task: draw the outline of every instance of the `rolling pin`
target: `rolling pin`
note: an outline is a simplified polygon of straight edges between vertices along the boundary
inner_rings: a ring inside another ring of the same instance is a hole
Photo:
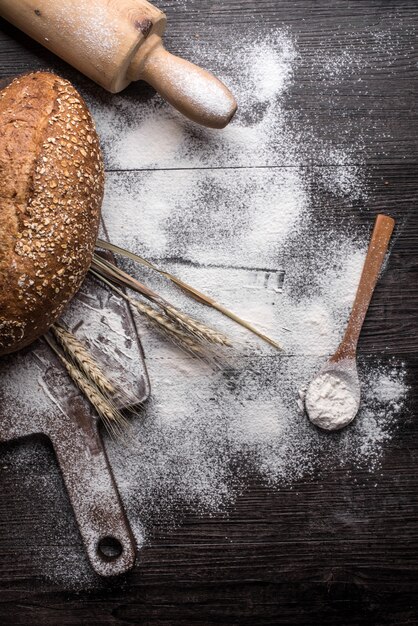
[[[161,41],[166,27],[166,17],[164,13],[145,0],[0,0],[0,15],[110,92],[116,93],[122,90],[133,81],[144,80],[155,88],[166,100],[187,117],[200,124],[214,128],[223,128],[229,123],[237,108],[236,100],[226,86],[210,73],[197,66],[166,51]]]

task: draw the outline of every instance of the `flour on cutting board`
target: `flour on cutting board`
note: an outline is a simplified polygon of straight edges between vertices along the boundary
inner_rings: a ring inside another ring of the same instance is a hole
[[[106,101],[90,101],[104,145],[109,170],[130,169],[131,173],[108,171],[103,215],[111,241],[156,261],[254,323],[283,344],[286,352],[279,354],[215,312],[194,303],[153,274],[124,261],[124,267],[181,306],[232,335],[237,347],[219,372],[179,351],[137,317],[151,381],[152,398],[132,424],[129,447],[106,439],[108,452],[128,515],[139,541],[151,536],[154,526],[179,521],[186,511],[213,513],[233,504],[249,476],[257,475],[273,488],[292,483],[318,469],[354,465],[373,472],[380,464],[385,443],[394,435],[403,415],[408,388],[403,363],[362,359],[359,364],[363,395],[358,418],[348,429],[332,435],[318,431],[297,408],[298,390],[310,381],[339,343],[358,282],[369,234],[347,217],[345,209],[367,198],[367,185],[361,169],[336,136],[332,142],[318,141],[311,128],[299,127],[286,101],[287,92],[295,86],[299,59],[297,44],[285,31],[277,30],[258,40],[235,33],[229,44],[214,49],[199,42],[194,59],[210,68],[215,61],[225,82],[236,93],[240,108],[237,118],[222,132],[199,128],[182,118],[158,98],[133,105],[133,96],[117,95]],[[23,474],[33,490],[55,489],[60,494],[50,506],[56,517],[72,514],[63,504],[59,474],[45,460],[45,454],[39,446],[9,454],[9,461],[32,469]],[[54,555],[50,552],[50,576],[85,585],[96,584],[76,542],[73,553],[66,543],[66,569],[53,567]],[[107,313],[83,326],[92,345],[111,328],[123,354],[125,338],[117,320]],[[29,372],[19,360],[23,403],[29,411],[36,390],[36,410],[43,410],[35,371]],[[337,83],[356,64],[349,54],[334,65],[331,59],[326,67],[327,79]],[[37,463],[46,465],[47,481],[38,481]],[[313,189],[326,191],[319,207]],[[75,309],[69,310],[67,318],[76,329]],[[0,389],[4,397],[14,389]],[[322,167],[307,167],[308,160]],[[352,148],[359,152],[362,139]],[[321,166],[332,162],[342,167]],[[289,166],[266,169],[266,165]]]

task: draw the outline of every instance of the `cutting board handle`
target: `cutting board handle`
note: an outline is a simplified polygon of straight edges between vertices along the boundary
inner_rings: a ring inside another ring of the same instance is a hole
[[[57,431],[47,433],[53,445],[91,565],[100,576],[115,576],[126,572],[134,565],[136,554],[135,540],[130,529],[98,431],[97,421],[89,415],[84,415],[80,421],[65,420],[65,436]]]
[[[229,123],[236,111],[237,105],[235,98],[225,85],[211,73],[186,60],[169,53],[163,46],[160,38],[151,37],[155,43],[139,49],[138,56],[133,58],[128,71],[128,79],[133,80],[144,80],[153,86],[159,94],[184,115],[195,122],[213,128],[223,128]],[[144,48],[148,50],[144,55]]]

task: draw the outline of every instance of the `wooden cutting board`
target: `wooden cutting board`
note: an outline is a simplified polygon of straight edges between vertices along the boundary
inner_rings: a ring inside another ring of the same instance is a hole
[[[67,374],[62,365],[42,339],[22,352],[0,359],[0,442],[42,435],[51,440],[64,480],[90,563],[98,575],[109,576],[124,573],[133,566],[136,555],[135,541],[127,520],[99,432],[97,416]],[[118,383],[131,391],[141,403],[147,399],[150,389],[142,349],[130,309],[126,303],[97,283],[94,279],[87,277],[80,291],[70,304],[63,318],[68,328],[88,345],[94,355]]]

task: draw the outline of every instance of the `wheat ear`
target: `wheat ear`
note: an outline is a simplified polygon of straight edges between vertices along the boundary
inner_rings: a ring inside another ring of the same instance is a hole
[[[112,380],[105,374],[93,356],[84,345],[70,332],[60,325],[56,323],[51,329],[56,339],[67,354],[72,360],[85,374],[90,381],[95,384],[104,396],[113,402],[119,399],[122,401],[124,409],[128,410],[132,413],[136,413],[132,407],[143,404],[132,394],[127,393],[122,387],[116,386]]]
[[[174,307],[170,305],[163,306],[166,314],[174,320],[183,328],[199,339],[207,341],[210,343],[231,347],[233,342],[224,334],[216,330],[209,327],[205,324],[186,314],[178,310]]]
[[[71,378],[94,407],[111,435],[116,438],[123,434],[124,430],[129,426],[129,423],[116,407],[109,402],[109,401],[81,371],[68,359],[64,355],[50,339],[46,334],[44,338],[61,362]]]
[[[109,380],[93,357],[83,344],[71,333],[60,325],[56,324],[51,329],[54,336],[67,354],[78,366],[82,370],[89,380],[93,382],[103,395],[115,395],[117,391],[113,383]]]
[[[160,329],[177,343],[177,342],[192,352],[200,353],[202,352],[201,347],[195,340],[195,339],[181,329],[177,323],[176,323],[166,315],[159,312],[151,306],[134,299],[129,300],[137,311],[145,315],[150,321],[155,323]]]

